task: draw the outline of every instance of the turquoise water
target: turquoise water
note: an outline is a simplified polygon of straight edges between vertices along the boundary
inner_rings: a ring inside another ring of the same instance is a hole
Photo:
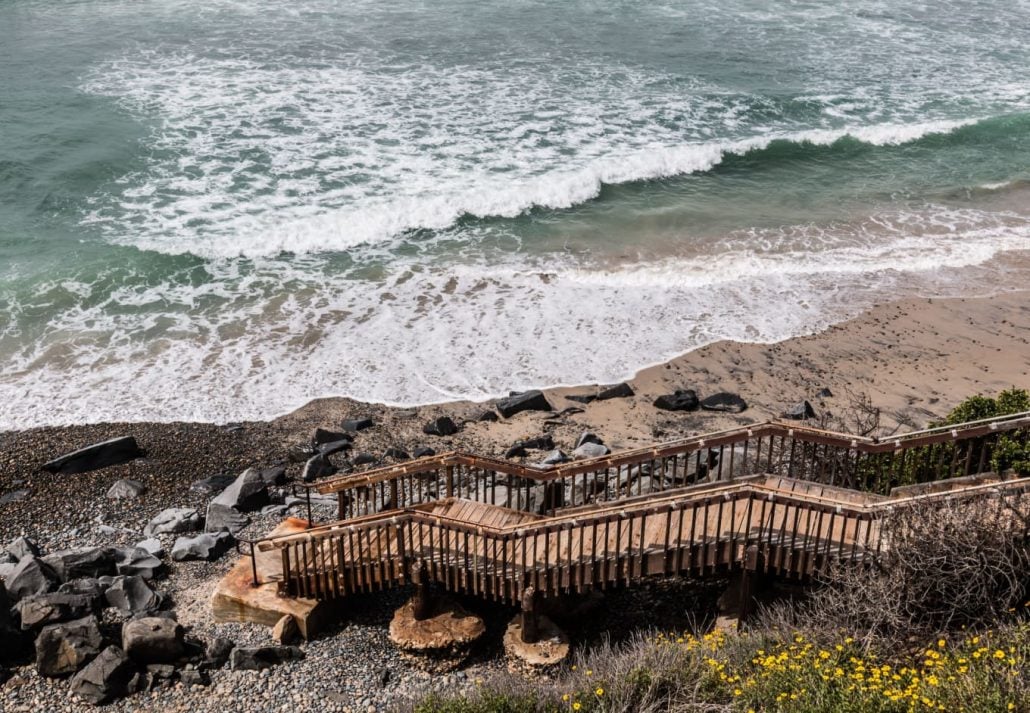
[[[271,417],[320,396],[341,395],[404,404],[490,396],[520,387],[616,380],[640,367],[719,339],[769,341],[812,331],[890,296],[975,294],[1025,285],[1030,231],[1030,3],[995,0],[955,2],[672,2],[331,2],[327,0],[8,0],[0,6],[0,428],[99,420],[231,420]]]

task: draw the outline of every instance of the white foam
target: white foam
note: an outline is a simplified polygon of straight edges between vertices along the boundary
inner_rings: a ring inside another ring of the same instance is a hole
[[[199,420],[219,422],[274,417],[317,397],[340,395],[404,405],[462,398],[482,399],[523,387],[614,381],[631,375],[637,368],[717,340],[772,341],[816,330],[882,299],[920,294],[968,294],[970,284],[1005,287],[989,261],[1007,251],[1030,250],[1030,224],[1018,217],[939,209],[925,213],[881,215],[854,225],[805,226],[728,236],[713,255],[672,258],[656,263],[590,267],[573,258],[502,265],[447,265],[436,269],[415,262],[395,262],[384,277],[373,281],[337,274],[314,258],[304,261],[257,259],[244,269],[239,260],[213,261],[210,279],[195,287],[181,274],[153,286],[131,278],[108,295],[54,315],[44,333],[0,371],[0,428],[110,420]]]

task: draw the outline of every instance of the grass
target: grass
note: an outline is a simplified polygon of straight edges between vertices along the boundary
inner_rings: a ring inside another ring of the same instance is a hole
[[[466,698],[428,697],[413,708],[418,713],[642,713],[662,711],[746,713],[909,713],[919,711],[1002,713],[1030,711],[1030,624],[1023,619],[983,632],[938,638],[904,652],[878,651],[863,647],[850,636],[827,637],[825,632],[780,634],[769,630],[740,634],[709,633],[702,636],[663,634],[638,637],[620,646],[602,645],[582,654],[554,680],[529,680],[505,674],[481,683],[476,694]]]

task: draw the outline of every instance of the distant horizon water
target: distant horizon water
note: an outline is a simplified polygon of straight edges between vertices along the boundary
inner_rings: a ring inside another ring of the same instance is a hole
[[[304,0],[11,0],[0,6],[0,430],[98,421],[239,421],[271,418],[328,395],[403,405],[493,397],[513,389],[619,381],[644,367],[722,339],[765,343],[816,331],[890,298],[982,295],[1026,285],[1030,245],[1030,5],[1021,0],[762,2],[572,0],[562,3],[449,0],[434,3]]]

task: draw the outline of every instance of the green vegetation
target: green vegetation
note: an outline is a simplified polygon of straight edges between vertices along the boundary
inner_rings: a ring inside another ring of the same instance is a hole
[[[941,425],[952,425],[977,420],[1020,413],[1030,411],[1030,392],[1024,389],[1013,388],[1000,392],[995,398],[979,395],[969,397],[950,412]],[[990,452],[991,469],[996,472],[1002,472],[1011,468],[1019,475],[1030,475],[1030,443],[1023,438],[1002,434]]]

